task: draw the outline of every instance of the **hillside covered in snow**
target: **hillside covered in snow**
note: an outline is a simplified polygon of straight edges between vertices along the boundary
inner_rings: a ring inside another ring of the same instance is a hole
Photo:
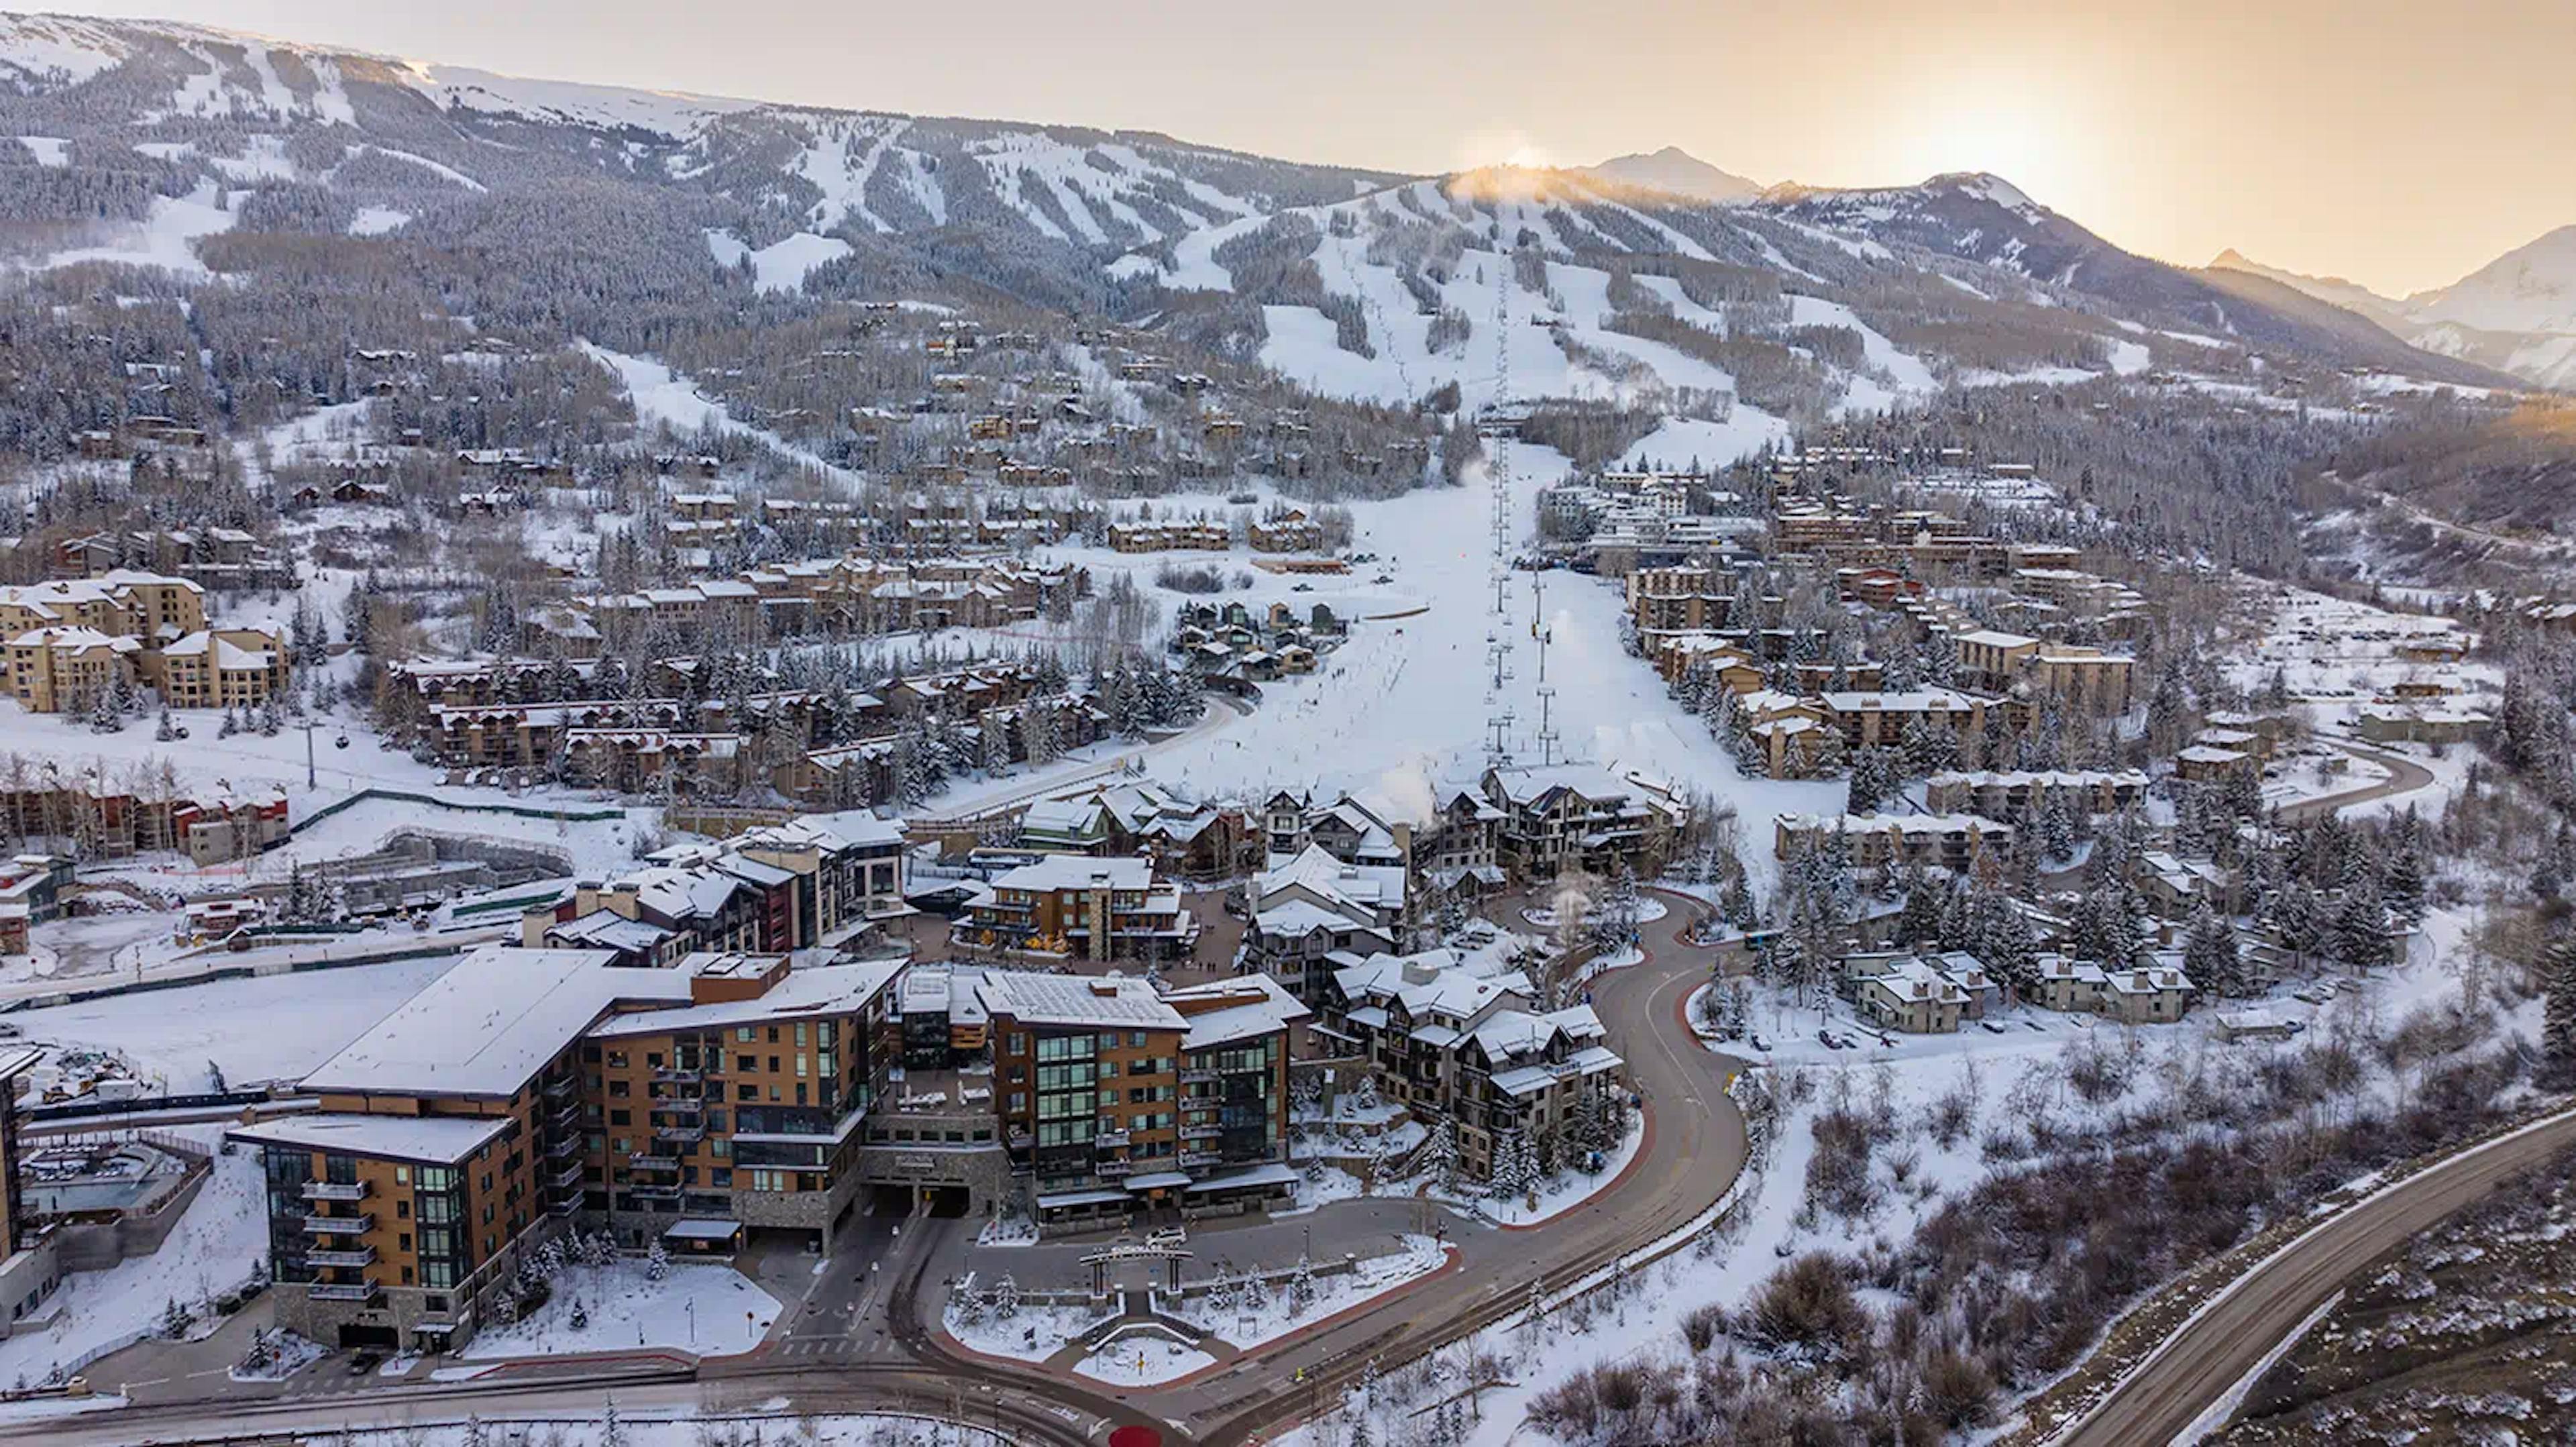
[[[185,24],[0,15],[0,254],[22,268],[114,259],[196,272],[204,237],[240,228],[457,252],[500,242],[529,200],[673,273],[645,290],[669,298],[686,270],[739,270],[761,294],[898,295],[1112,317],[1213,358],[1261,364],[1318,395],[1389,404],[1496,398],[1506,353],[1515,395],[1601,399],[1764,435],[1772,425],[1881,409],[1941,387],[2177,370],[2228,377],[2265,349],[2448,381],[2499,381],[2480,367],[2414,350],[2368,327],[2326,327],[2117,249],[1993,176],[1941,176],[1916,186],[1857,192],[1767,190],[1673,149],[1573,171],[1490,170],[1424,179],[1269,159],[1144,133],[838,110],[544,80],[262,39]]]

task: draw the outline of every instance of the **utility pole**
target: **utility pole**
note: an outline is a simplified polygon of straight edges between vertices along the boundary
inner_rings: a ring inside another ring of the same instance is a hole
[[[317,722],[308,717],[302,726],[307,746],[308,792],[318,790],[313,737]]]

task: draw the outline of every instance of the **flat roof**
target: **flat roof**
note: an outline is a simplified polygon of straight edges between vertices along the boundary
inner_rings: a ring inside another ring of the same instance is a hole
[[[902,961],[880,961],[791,969],[786,976],[761,996],[742,1000],[638,1011],[609,1017],[587,1032],[589,1038],[606,1039],[729,1026],[771,1020],[862,1010],[901,971]]]
[[[1082,1027],[1184,1029],[1188,1023],[1141,978],[1118,976],[1065,976],[1013,971],[990,971],[976,986],[976,996],[990,1015],[1007,1015],[1023,1025],[1070,1025]]]
[[[451,1165],[462,1161],[509,1129],[514,1123],[511,1117],[426,1116],[333,1113],[290,1115],[226,1130],[227,1140],[353,1155]]]
[[[513,1095],[617,1002],[687,1004],[691,972],[674,968],[618,968],[613,950],[531,949],[489,944],[477,949],[307,1076],[302,1083],[306,1090],[499,1096]]]

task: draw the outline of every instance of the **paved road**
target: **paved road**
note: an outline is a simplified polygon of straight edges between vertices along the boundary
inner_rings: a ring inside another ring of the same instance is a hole
[[[2347,753],[2385,767],[2390,771],[2390,778],[2357,789],[2311,799],[2285,806],[2278,812],[2282,822],[2298,822],[2369,801],[2418,791],[2434,784],[2434,777],[2430,771],[2402,756],[2338,741],[2336,745]]]
[[[2352,1275],[2417,1232],[2483,1197],[2504,1179],[2576,1142],[2576,1112],[2535,1128],[2429,1167],[2391,1190],[2354,1205],[2260,1264],[2216,1303],[2175,1333],[2102,1404],[2057,1439],[2059,1447],[2123,1447],[2173,1440]]]
[[[1168,1440],[1235,1447],[1335,1403],[1373,1360],[1388,1367],[1518,1313],[1534,1278],[1553,1291],[1673,1233],[1712,1207],[1733,1184],[1747,1157],[1744,1121],[1723,1087],[1740,1065],[1708,1052],[1685,1026],[1681,1006],[1707,975],[1707,952],[1685,945],[1681,934],[1706,907],[1676,894],[1667,917],[1646,927],[1646,959],[1596,979],[1592,998],[1647,1105],[1647,1134],[1623,1178],[1594,1201],[1528,1230],[1454,1229],[1465,1264],[1321,1327],[1245,1355],[1212,1376],[1167,1388],[1121,1390],[1065,1380],[1028,1366],[966,1358],[932,1331],[948,1268],[962,1255],[962,1223],[860,1216],[843,1230],[822,1275],[787,1326],[755,1355],[706,1361],[695,1373],[603,1384],[463,1382],[331,1394],[326,1400],[204,1401],[0,1426],[0,1442],[31,1441],[68,1447],[190,1439],[243,1430],[309,1430],[478,1415],[596,1414],[612,1391],[621,1411],[749,1408],[782,1396],[799,1412],[910,1409],[999,1424],[1017,1441],[1051,1447],[1100,1442],[1115,1425],[1144,1422],[1164,1429]]]

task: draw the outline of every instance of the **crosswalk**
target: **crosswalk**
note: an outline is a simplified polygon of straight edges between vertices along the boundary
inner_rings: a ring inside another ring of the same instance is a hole
[[[909,1361],[909,1354],[891,1337],[872,1332],[858,1337],[834,1336],[792,1336],[774,1345],[768,1354],[771,1358],[793,1361],[832,1360],[845,1361]]]

